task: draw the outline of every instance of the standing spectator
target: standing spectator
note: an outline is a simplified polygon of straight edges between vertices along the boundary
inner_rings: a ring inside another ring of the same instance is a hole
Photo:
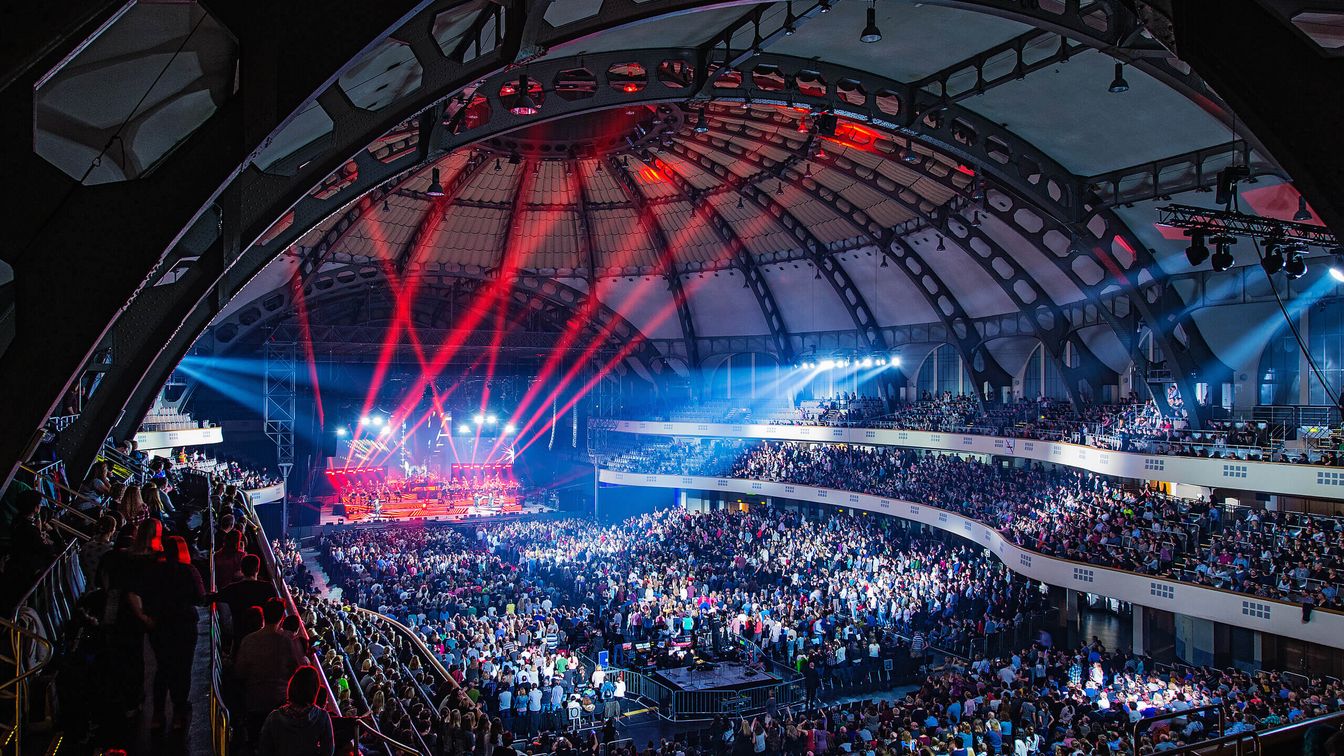
[[[156,661],[154,688],[155,710],[153,728],[163,728],[166,700],[171,693],[174,730],[186,727],[192,661],[196,642],[198,616],[195,608],[203,603],[204,591],[198,571],[192,566],[186,542],[181,536],[169,536],[164,543],[163,561],[149,573],[150,577],[144,588],[145,613],[150,617],[149,637]]]
[[[222,589],[243,579],[242,562],[247,555],[243,544],[242,533],[237,530],[227,530],[221,546],[214,554],[215,574],[217,588]]]
[[[270,711],[284,703],[289,678],[302,662],[292,639],[281,627],[285,612],[283,603],[277,597],[267,600],[262,607],[264,627],[244,637],[240,644],[235,663],[235,673],[243,681],[247,708],[247,732],[250,740],[254,742],[266,717]]]
[[[285,703],[268,714],[261,729],[258,756],[332,756],[334,752],[333,726],[330,714],[315,704],[320,686],[316,667],[305,665],[295,670],[288,683]]]

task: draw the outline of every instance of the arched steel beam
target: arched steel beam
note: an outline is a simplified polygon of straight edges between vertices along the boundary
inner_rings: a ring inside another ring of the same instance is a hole
[[[226,264],[206,277],[216,282],[240,262],[240,253],[291,209],[278,225],[298,223],[306,229],[330,211],[307,217],[295,205],[325,178],[350,161],[360,171],[379,161],[361,148],[452,93],[521,59],[593,33],[721,3],[698,0],[606,0],[589,14],[553,25],[543,19],[551,0],[515,0],[487,5],[479,23],[467,26],[475,41],[446,55],[434,33],[438,16],[459,10],[452,0],[317,3],[304,0],[267,6],[264,13],[224,6],[211,6],[244,51],[235,94],[143,178],[106,187],[83,187],[30,150],[9,151],[4,166],[7,177],[26,188],[12,208],[10,262],[15,270],[15,313],[21,328],[0,359],[0,391],[23,399],[0,408],[0,426],[12,429],[0,442],[0,484],[8,481],[38,430],[112,324],[151,281],[211,248],[212,204],[224,207],[237,214],[237,246],[221,248]],[[341,76],[378,51],[380,43],[393,36],[410,47],[421,69],[420,86],[374,112],[355,107],[341,86]],[[0,94],[0,131],[11,144],[31,144],[36,78],[68,54],[70,38],[60,38],[43,53],[21,53]],[[312,107],[329,116],[332,127],[265,173],[250,163],[260,154]],[[88,276],[77,309],[48,295],[51,281],[69,280],[71,270]],[[214,282],[189,285],[191,305],[201,310],[207,298],[226,301],[236,288],[211,294]],[[288,243],[269,249],[239,275],[244,281]],[[412,151],[384,179],[428,157]],[[339,206],[366,193],[375,180],[348,194]],[[198,330],[209,318],[181,317]],[[115,393],[130,393],[120,382],[106,387]],[[178,304],[164,301],[158,311]]]
[[[654,210],[648,207],[645,197],[622,165],[610,155],[604,161],[610,174],[624,194],[635,207],[637,220],[653,242],[658,254],[660,272],[667,282],[677,313],[683,337],[685,341],[692,368],[698,368],[700,364],[696,331],[690,302],[675,262],[675,252],[661,226]]]
[[[808,160],[852,180],[882,191],[890,199],[915,215],[923,226],[934,226],[943,216],[925,209],[916,194],[914,200],[905,195],[914,194],[913,188],[904,187],[876,171],[845,157],[844,152],[822,151]],[[1013,212],[1007,195],[1000,194],[992,198],[1008,203],[1006,208],[987,199],[971,211],[962,206],[964,213],[977,213],[982,209],[996,210],[996,218],[1037,246],[1083,294],[1090,297],[1101,295],[1100,281],[1086,282],[1077,271],[1079,254],[1070,240],[1067,244],[1067,259],[1053,254],[1043,230],[1030,234]],[[974,257],[1010,298],[1020,294],[1013,283],[1013,278],[1021,279],[1025,272],[990,234],[979,234],[992,245],[987,256]],[[880,238],[889,231],[857,207],[848,207],[848,201],[813,178],[805,175],[797,179],[805,186],[814,186],[839,214],[860,226],[872,238]],[[1101,362],[1081,340],[1073,340],[1074,349],[1081,357],[1081,370],[1076,369],[1068,376],[1076,386],[1078,379],[1085,379],[1097,386],[1117,382],[1116,372]],[[933,166],[943,167],[942,163],[925,159],[916,164],[903,160],[905,167],[951,192],[955,199],[965,200],[964,188],[951,181],[952,168],[934,171]],[[793,124],[787,118],[775,117],[758,118],[750,111],[741,115],[741,121],[758,129],[753,135],[736,135],[762,143],[766,133],[758,128],[762,121],[774,126]],[[1067,331],[1054,333],[1046,348],[1064,372],[1063,345],[1069,341]],[[1052,215],[1035,213],[1044,226],[1069,240],[1074,231],[1066,230]],[[774,147],[801,152],[807,145],[791,138],[788,132],[784,132],[784,145]],[[1122,341],[1133,332],[1133,327],[1112,323]],[[1005,281],[995,264],[996,260],[1013,271]],[[1037,297],[1048,297],[1035,281],[1030,280]],[[1056,302],[1054,315],[1063,317],[1063,310]],[[906,244],[906,251],[918,257],[914,249]]]
[[[726,92],[723,99],[751,98],[756,102],[812,105],[858,119],[874,118],[874,125],[933,146],[991,176],[1010,194],[1076,232],[1080,250],[1099,261],[1116,283],[1131,289],[1143,281],[1164,276],[1152,253],[1109,208],[1091,206],[1083,182],[1047,154],[1001,125],[955,105],[914,118],[908,106],[913,95],[907,84],[819,61],[805,61],[764,53],[756,65],[767,65],[785,73],[786,82],[793,71],[815,71],[828,83],[825,97],[814,97],[795,90],[761,90],[751,86]],[[1221,363],[1200,334],[1189,309],[1170,286],[1158,294],[1133,298],[1143,322],[1154,329],[1165,358],[1174,362],[1173,375],[1183,396],[1195,396],[1195,375],[1203,375],[1210,384],[1220,386],[1232,371]],[[865,98],[862,104],[851,104],[840,97],[834,83],[843,79],[860,83]],[[879,140],[874,149],[894,155],[915,145]],[[1196,428],[1209,420],[1210,407],[1194,405],[1190,419]],[[886,104],[877,96],[888,92]],[[744,75],[744,82],[755,82],[752,76]]]
[[[742,87],[720,89],[713,94],[722,99],[752,99],[757,103],[805,104],[862,119],[873,117],[875,126],[895,131],[898,135],[931,145],[993,177],[1007,195],[1071,230],[1079,244],[1066,246],[1063,262],[1073,263],[1079,254],[1099,262],[1113,282],[1132,291],[1139,281],[1164,275],[1150,252],[1113,212],[1103,206],[1091,207],[1084,181],[1035,146],[998,124],[954,103],[916,116],[913,104],[920,94],[908,84],[842,66],[767,53],[752,58],[751,70],[743,72]],[[1183,395],[1194,395],[1193,373],[1218,376],[1228,372],[1201,337],[1190,313],[1174,290],[1166,289],[1156,301],[1134,298],[1141,316],[1157,333],[1165,355],[1176,363],[1173,372]],[[656,70],[658,61],[685,56],[682,50],[643,50],[612,54],[618,58],[642,61],[649,70]],[[797,89],[796,74],[800,71],[814,71],[826,84],[825,94],[816,97]],[[863,102],[855,105],[842,98],[836,84],[842,81],[859,82]],[[769,66],[780,87],[773,89],[759,88],[753,72]],[[893,138],[875,146],[892,154],[907,147]],[[668,91],[651,86],[646,99],[663,102]],[[549,61],[558,71],[579,64],[579,60]],[[1202,425],[1207,408],[1196,407],[1195,425]],[[1084,13],[1083,27],[1097,21]]]
[[[465,82],[477,79],[481,72],[501,68],[518,48],[539,49],[565,39],[573,39],[597,28],[606,28],[667,13],[687,10],[699,4],[690,2],[656,2],[637,3],[632,0],[608,0],[596,15],[552,29],[538,23],[536,13],[523,13],[521,5],[510,5],[512,12],[503,20],[505,33],[495,50],[463,62],[465,54],[446,64],[438,61],[434,54],[435,42],[422,30],[429,28],[431,13],[426,12],[398,31],[398,38],[408,40],[418,59],[426,69],[421,89],[373,115],[351,109],[340,94],[329,87],[321,99],[321,107],[335,116],[336,127],[330,140],[331,149],[302,151],[304,159],[288,161],[294,168],[294,176],[263,176],[258,172],[249,172],[246,194],[248,198],[240,224],[239,239],[262,238],[262,232],[278,214],[277,208],[294,207],[293,214],[281,219],[270,235],[275,245],[249,262],[248,255],[228,254],[228,268],[242,266],[243,270],[234,278],[245,282],[252,273],[289,243],[283,237],[286,225],[306,231],[316,221],[330,214],[331,210],[361,196],[383,180],[417,164],[421,156],[415,152],[404,153],[388,152],[383,160],[367,152],[360,152],[354,157],[355,179],[330,183],[330,191],[322,191],[322,201],[307,206],[295,205],[316,181],[316,177],[329,175],[345,160],[351,145],[370,143],[375,135],[387,131],[388,125],[400,122],[455,88],[449,81]],[[229,141],[224,136],[227,132],[212,125],[227,119],[215,118],[174,153],[171,170],[167,163],[154,175],[164,187],[173,186],[173,192],[152,187],[141,197],[128,197],[127,209],[152,207],[157,214],[154,218],[116,208],[109,216],[135,219],[141,231],[136,237],[141,258],[146,248],[154,252],[158,260],[168,263],[175,262],[162,254],[167,244],[158,244],[144,230],[163,226],[167,218],[184,216],[183,208],[193,207],[187,192],[180,191],[183,186],[208,186],[209,169],[203,170],[201,164],[185,159],[187,155],[199,154],[206,146]],[[1080,37],[1095,33],[1087,20],[1046,18],[1038,7],[1002,2],[956,3],[959,7],[986,9],[1019,20],[1072,29],[1071,36]],[[922,133],[929,129],[950,131],[954,121],[941,115],[943,111],[926,113],[916,120],[913,115],[920,110],[908,97],[903,112],[908,114],[907,128],[915,127],[915,120],[921,122],[917,127]],[[41,362],[54,372],[54,381],[36,381],[46,386],[54,404],[68,380],[60,378],[61,366],[67,364],[48,352]],[[183,260],[191,253],[199,253],[209,245],[209,233],[204,231],[194,245],[182,245],[172,252]],[[1040,180],[1039,172],[1019,172],[1019,179],[1030,186],[1033,181],[1048,192],[1054,191],[1049,182]],[[208,297],[216,303],[227,300],[236,288],[225,286]],[[533,38],[525,39],[520,20],[527,20],[534,29],[539,25],[544,28]],[[81,344],[93,342],[71,330],[72,339],[54,338],[57,343]],[[991,149],[981,151],[999,158],[1009,154],[1002,144],[994,143]],[[143,280],[144,267],[137,273],[123,263],[121,273],[132,272],[134,277],[125,277],[126,282]],[[114,279],[103,278],[106,291],[125,291]],[[197,302],[206,302],[210,287],[193,290]],[[134,259],[134,250],[128,250],[126,255],[105,255],[122,263]],[[72,248],[91,248],[95,246],[72,240],[71,244],[57,245]],[[181,202],[182,207],[171,207],[161,199],[167,195]],[[101,238],[118,238],[122,235],[95,228]],[[975,152],[976,135],[971,135],[965,146],[969,152]],[[121,306],[114,293],[104,311],[111,311],[112,305]],[[1067,3],[1065,17],[1078,10],[1078,6]],[[19,213],[26,217],[48,217],[43,213]],[[802,61],[809,69],[825,65]],[[28,386],[20,386],[17,395],[26,395]],[[323,37],[324,46],[331,47],[331,36]],[[1180,350],[1166,350],[1175,357],[1181,359]],[[871,96],[865,110],[875,111]],[[35,191],[30,194],[52,196],[59,194]],[[13,427],[32,427],[26,422],[18,422]],[[282,106],[269,112],[285,113]],[[101,201],[100,208],[105,210],[110,204]],[[71,380],[75,370],[65,370]],[[178,164],[184,166],[179,173],[174,173]],[[1146,66],[1148,62],[1140,60],[1135,65]],[[22,114],[21,108],[7,112]],[[199,322],[202,318],[194,317],[188,320]],[[89,318],[90,323],[98,320],[97,316]],[[63,261],[64,270],[72,267]],[[828,99],[834,103],[833,90]],[[50,332],[43,339],[52,339]],[[452,119],[460,109],[449,115]],[[46,415],[45,409],[36,415]]]
[[[596,247],[588,213],[588,195],[581,165],[575,165],[570,173],[571,191],[575,197],[581,241],[580,258],[586,266],[585,276],[589,297],[597,297],[596,260]]]
[[[315,290],[305,298],[310,318],[339,328],[348,325],[361,325],[369,317],[384,323],[394,317],[397,303],[388,284],[370,286],[369,279],[381,279],[380,273],[368,277],[345,275],[350,271],[335,269],[331,278],[335,283],[329,288]],[[217,357],[254,348],[274,329],[293,319],[293,297],[287,297],[260,317],[246,317],[247,325],[231,331],[229,340],[218,341],[218,349],[211,355]],[[511,294],[512,301],[528,310],[559,333],[572,326],[574,316],[572,306],[559,304],[552,295],[539,295],[533,287],[515,289]],[[451,329],[457,318],[446,313],[429,297],[419,297],[408,312],[415,324],[431,329]],[[613,313],[609,310],[597,317],[583,320],[579,327],[587,334],[595,338],[600,337],[616,351],[628,342],[614,332],[604,333],[606,324]],[[351,309],[347,305],[365,298],[370,292],[376,297],[378,307],[352,318],[314,317],[317,313]],[[436,281],[450,281],[469,300],[491,281],[486,277],[446,277],[435,277]],[[656,350],[642,353],[644,360],[659,356]],[[437,292],[441,284],[437,283],[428,289]],[[239,323],[242,318],[231,318],[231,323]],[[379,339],[387,338],[384,330]]]
[[[1067,322],[1058,306],[1043,289],[997,242],[963,219],[956,219],[940,208],[932,212],[896,194],[888,197],[963,248],[968,258],[976,262],[1031,321],[1040,341],[1047,344],[1058,366],[1070,379],[1070,397],[1080,406],[1085,400],[1077,386],[1078,378],[1090,381],[1098,388],[1108,369],[1082,345],[1074,345],[1082,358],[1081,369],[1068,366],[1065,359],[1062,335],[1067,330]],[[806,176],[795,167],[783,166],[782,170],[797,172],[789,177],[792,185],[831,207],[835,213],[861,229],[876,225],[867,214],[813,177]],[[763,144],[763,131],[727,133],[712,124],[709,133],[698,140],[715,139],[710,144],[717,150],[756,167],[771,168],[770,158],[756,156],[731,142],[729,138],[746,139]],[[775,149],[797,152],[806,148],[802,145],[789,145],[786,137],[786,145],[774,144]],[[829,158],[811,158],[842,175],[846,173],[832,165]]]
[[[961,306],[932,268],[922,261],[898,235],[878,233],[866,228],[869,236],[885,256],[896,261],[903,271],[907,273],[931,309],[939,319],[960,353],[967,368],[975,374],[979,383],[989,382],[993,385],[1011,385],[1011,378],[983,347],[983,338],[975,338],[977,333]],[[691,149],[677,141],[671,149],[677,155],[694,163],[716,175],[731,177],[732,173],[727,167],[702,152]],[[836,208],[833,200],[813,194],[815,200],[830,207],[838,217],[847,217],[846,213]],[[757,162],[752,165],[758,168],[760,173],[767,173],[769,169]],[[978,400],[983,401],[983,396],[977,391]]]
[[[1225,88],[1211,86],[1168,48],[1172,42],[1161,35],[1145,36],[1145,23],[1134,11],[1132,0],[1065,0],[1061,2],[1043,3],[1038,0],[933,0],[934,4],[998,16],[1062,35],[1123,61],[1166,85],[1224,124],[1232,124],[1239,138],[1245,139],[1264,151],[1249,128],[1237,121],[1230,106],[1219,94]],[[920,113],[942,106],[937,98],[931,95],[915,108]],[[1208,7],[1217,9],[1221,5],[1213,2]]]
[[[775,345],[774,352],[783,364],[791,364],[794,356],[790,335],[777,302],[754,257],[733,228],[711,202],[703,201],[693,186],[670,164],[663,173],[673,184],[680,194],[711,228],[721,243],[730,250],[747,286],[753,293]]]

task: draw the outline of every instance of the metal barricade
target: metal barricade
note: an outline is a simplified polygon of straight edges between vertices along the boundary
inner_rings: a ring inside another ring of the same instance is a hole
[[[4,660],[12,665],[13,675],[0,689],[10,690],[14,705],[12,721],[0,723],[8,742],[15,743],[15,753],[22,753],[24,732],[30,715],[29,681],[47,666],[56,651],[55,641],[61,637],[66,623],[73,615],[75,603],[84,592],[85,582],[79,562],[79,539],[72,539],[38,576],[16,605],[10,616],[0,621],[10,632],[9,655]]]

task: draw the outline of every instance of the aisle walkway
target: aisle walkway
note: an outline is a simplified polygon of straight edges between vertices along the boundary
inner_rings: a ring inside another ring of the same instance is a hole
[[[313,586],[319,595],[324,597],[338,600],[342,600],[342,590],[338,587],[332,587],[328,577],[318,559],[318,553],[316,548],[300,548],[300,554],[304,565],[309,571],[313,579]]]

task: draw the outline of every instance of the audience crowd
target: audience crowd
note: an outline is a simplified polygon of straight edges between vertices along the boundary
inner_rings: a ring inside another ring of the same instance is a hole
[[[721,476],[805,484],[879,495],[932,505],[991,524],[1015,543],[1047,555],[1156,575],[1321,607],[1344,608],[1335,566],[1344,551],[1344,521],[1337,518],[1241,509],[1233,516],[1207,502],[1183,500],[1144,489],[1122,487],[1118,482],[1092,473],[1045,465],[1001,466],[959,456],[888,447],[792,442],[759,442],[745,450],[732,465],[709,464],[670,470],[671,474]],[[626,455],[606,462],[613,469],[644,472],[639,457]],[[717,446],[717,440],[700,440],[700,445]],[[719,459],[715,454],[703,453],[703,459]]]

